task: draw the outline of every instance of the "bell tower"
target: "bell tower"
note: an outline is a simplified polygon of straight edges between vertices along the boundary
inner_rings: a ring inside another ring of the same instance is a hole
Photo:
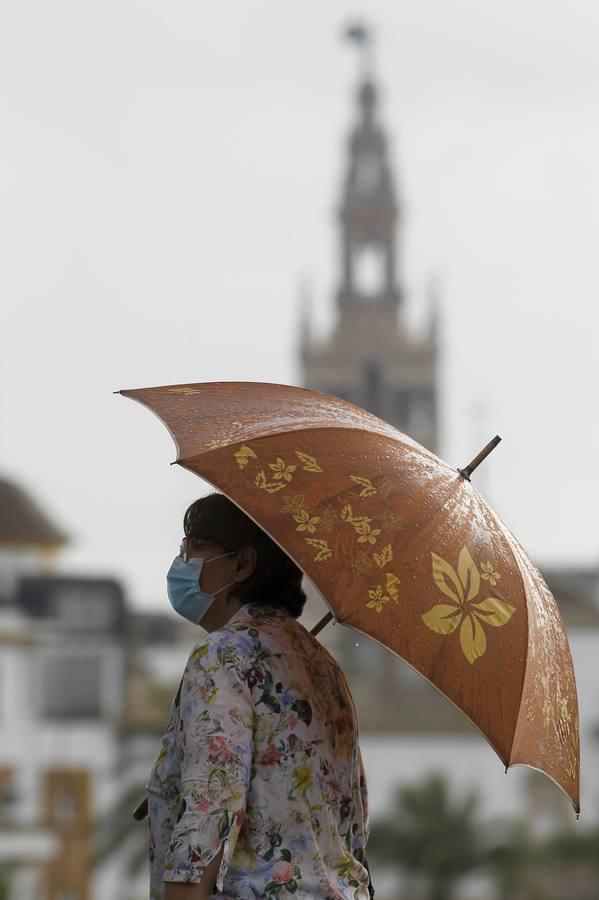
[[[374,75],[372,34],[364,25],[355,25],[344,32],[359,51],[360,68],[353,125],[350,132],[338,214],[339,256],[336,296],[336,320],[331,334],[324,340],[315,339],[309,322],[304,322],[301,340],[301,357],[306,387],[338,395],[365,408],[388,421],[433,451],[438,450],[436,370],[437,366],[436,311],[431,309],[431,322],[425,334],[412,334],[406,322],[400,266],[398,232],[402,219],[389,154],[388,141],[381,119],[379,88]]]
[[[372,304],[382,305],[390,310],[396,310],[399,304],[400,294],[396,279],[396,222],[398,215],[393,182],[387,158],[386,137],[378,121],[378,92],[371,73],[369,64],[365,62],[363,77],[357,91],[358,116],[349,141],[349,154],[341,203],[339,211],[342,267],[338,298],[339,307]]]

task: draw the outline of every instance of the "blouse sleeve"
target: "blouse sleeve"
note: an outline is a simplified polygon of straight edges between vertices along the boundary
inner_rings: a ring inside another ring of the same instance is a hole
[[[217,888],[222,891],[222,883],[230,862],[243,820],[251,771],[253,747],[253,705],[248,687],[238,676],[230,657],[234,655],[205,642],[192,651],[183,677],[180,705],[180,732],[181,774],[179,810],[166,853],[163,881],[197,883],[201,881],[206,866],[217,854],[224,840],[225,846],[217,880]]]

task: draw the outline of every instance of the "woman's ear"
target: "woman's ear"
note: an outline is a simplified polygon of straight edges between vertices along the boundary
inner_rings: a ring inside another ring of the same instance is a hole
[[[246,546],[239,551],[235,560],[236,566],[234,576],[237,583],[248,579],[255,571],[257,563],[257,554],[255,548],[250,546]]]

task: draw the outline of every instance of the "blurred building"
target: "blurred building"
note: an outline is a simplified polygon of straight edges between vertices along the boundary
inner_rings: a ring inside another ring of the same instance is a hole
[[[11,900],[148,900],[147,824],[134,823],[130,813],[144,795],[144,783],[166,725],[169,706],[191,642],[191,626],[179,625],[174,616],[134,613],[128,606],[121,585],[115,579],[66,576],[53,573],[53,564],[66,538],[25,491],[9,480],[0,480],[0,855],[0,867],[9,873]]]

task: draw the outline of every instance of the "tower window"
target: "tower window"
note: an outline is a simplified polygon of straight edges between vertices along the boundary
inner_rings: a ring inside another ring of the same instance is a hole
[[[354,259],[354,282],[357,293],[363,297],[370,298],[377,296],[383,291],[385,280],[385,261],[383,248],[380,242],[376,240],[370,240],[356,247]]]
[[[358,159],[355,174],[355,183],[357,191],[361,194],[371,194],[377,187],[379,182],[380,166],[379,160],[376,154],[370,152],[364,154]]]

